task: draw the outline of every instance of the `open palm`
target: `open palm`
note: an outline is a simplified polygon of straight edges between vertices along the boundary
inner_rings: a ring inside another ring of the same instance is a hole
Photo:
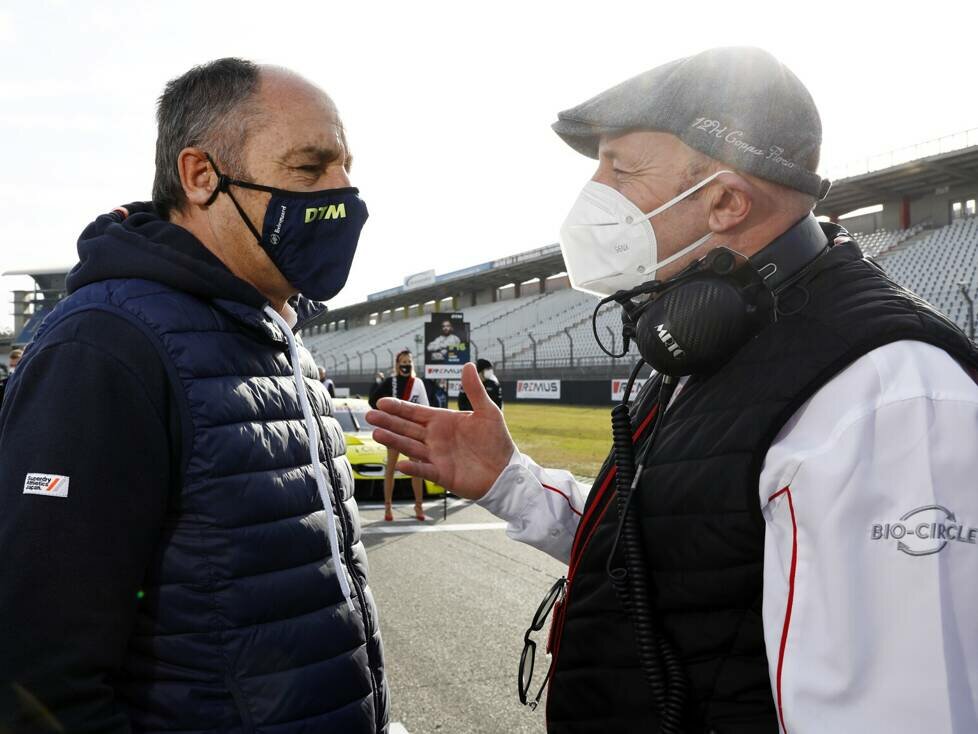
[[[378,409],[367,413],[367,420],[376,427],[373,433],[374,439],[409,458],[397,462],[397,469],[406,474],[434,481],[466,499],[479,499],[486,493],[507,464],[515,447],[501,412],[488,396],[472,363],[463,367],[462,385],[472,404],[473,412],[463,412],[428,407],[390,398],[378,400]]]

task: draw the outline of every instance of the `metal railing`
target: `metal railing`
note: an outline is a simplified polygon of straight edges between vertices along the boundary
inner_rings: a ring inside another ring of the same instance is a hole
[[[508,360],[504,368],[497,365],[496,373],[502,380],[525,379],[603,377],[619,377],[627,374],[638,357],[637,353],[632,353],[627,356],[619,359],[602,356],[575,357],[573,368],[566,358],[538,358],[535,365],[531,359]],[[375,372],[367,370],[359,372],[354,364],[350,371],[338,370],[329,370],[329,377],[338,384],[349,383],[372,383]],[[423,367],[419,366],[418,373],[423,375]]]
[[[909,146],[902,147],[847,164],[828,166],[822,174],[834,181],[866,174],[923,158],[934,156],[978,145],[978,127]]]
[[[586,335],[584,349],[581,348],[582,335],[573,333],[576,324],[540,337],[529,331],[525,334],[530,343],[527,347],[518,351],[516,346],[505,339],[497,337],[490,350],[485,343],[480,347],[471,340],[470,358],[474,362],[482,355],[495,360],[496,372],[543,372],[555,370],[571,372],[609,367],[618,367],[637,358],[637,351],[633,348],[630,354],[622,358],[613,358],[605,355],[583,354],[593,342],[593,337],[589,329]],[[335,353],[314,353],[314,358],[320,362],[328,360],[329,364],[325,364],[332,379],[358,380],[368,377],[372,378],[381,365],[376,351],[385,347],[377,347],[369,349],[339,351]],[[604,338],[606,347],[616,354],[621,344],[621,335],[609,326],[605,326],[608,336]],[[566,340],[566,355],[556,356],[545,356],[550,350],[544,351],[542,346],[558,340]],[[419,373],[423,371],[421,353],[415,355]],[[389,364],[393,363],[393,353],[390,348],[386,348]],[[365,363],[364,355],[370,355],[373,359]]]

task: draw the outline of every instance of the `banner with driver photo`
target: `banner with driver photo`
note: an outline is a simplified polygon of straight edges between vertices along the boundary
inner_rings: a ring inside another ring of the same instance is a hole
[[[425,377],[429,379],[460,379],[463,365],[470,360],[469,324],[464,321],[464,314],[457,312],[452,313],[434,313],[425,325]]]

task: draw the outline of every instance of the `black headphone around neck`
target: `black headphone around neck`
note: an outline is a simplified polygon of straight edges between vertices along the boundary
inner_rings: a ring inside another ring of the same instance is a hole
[[[724,247],[717,247],[673,278],[664,282],[652,281],[627,291],[621,291],[603,300],[598,307],[614,300],[622,306],[622,331],[625,348],[620,356],[627,353],[629,340],[634,340],[642,357],[653,369],[667,376],[677,377],[708,372],[720,366],[766,325],[777,318],[779,296],[809,274],[829,248],[828,238],[811,212],[750,259]],[[632,300],[643,295],[647,299],[640,302]]]

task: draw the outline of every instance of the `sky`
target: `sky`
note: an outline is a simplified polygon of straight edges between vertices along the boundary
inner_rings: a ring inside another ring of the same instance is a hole
[[[367,294],[401,284],[407,275],[431,269],[445,272],[556,242],[559,226],[594,165],[563,144],[549,129],[557,113],[633,75],[673,59],[719,45],[759,45],[781,58],[811,90],[823,121],[822,173],[886,152],[978,126],[978,73],[973,50],[978,4],[939,0],[902,6],[889,2],[683,2],[496,0],[491,3],[429,2],[289,2],[59,2],[0,0],[0,222],[0,271],[73,265],[77,235],[95,216],[125,202],[149,198],[154,170],[155,102],[165,82],[199,63],[230,54],[289,67],[323,87],[337,102],[355,159],[352,177],[371,212],[347,286],[329,305],[340,306],[363,300]],[[0,278],[2,299],[24,279]],[[0,327],[10,324],[9,308],[0,309]]]

